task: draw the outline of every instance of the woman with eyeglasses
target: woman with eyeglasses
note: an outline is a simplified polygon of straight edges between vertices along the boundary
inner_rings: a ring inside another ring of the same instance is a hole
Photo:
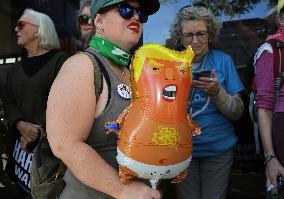
[[[13,156],[10,156],[7,167],[8,172],[13,179],[18,183],[25,193],[21,195],[21,198],[30,197],[30,174],[32,165],[33,149],[36,145],[36,143],[40,136],[41,128],[45,129],[45,113],[47,105],[47,99],[51,85],[64,61],[67,59],[67,54],[59,51],[59,40],[53,23],[49,16],[31,9],[26,9],[20,18],[15,29],[18,44],[24,48],[24,54],[20,62],[16,63],[14,67],[8,73],[6,86],[7,88],[7,98],[5,101],[5,108],[9,125],[9,129],[14,136],[15,140],[12,147],[13,152]]]
[[[194,5],[185,7],[178,12],[171,29],[171,36],[176,45],[176,49],[185,49],[189,44],[194,49],[195,55],[193,66],[193,76],[192,87],[188,110],[194,120],[201,128],[201,135],[197,136],[193,138],[193,157],[189,169],[189,173],[185,180],[176,185],[177,199],[225,199],[227,190],[230,173],[233,160],[233,149],[237,141],[232,121],[236,121],[242,114],[244,107],[240,93],[244,88],[239,78],[234,64],[230,56],[220,51],[213,49],[212,47],[217,38],[219,30],[219,24],[216,18],[206,7],[198,5]]]
[[[94,26],[91,19],[90,14],[90,6],[93,0],[80,0],[80,7],[78,15],[78,24],[80,28],[81,35],[83,48],[88,44],[90,38],[94,33]]]
[[[130,95],[123,95],[121,88],[129,90],[130,88],[129,70],[126,68],[129,64],[131,56],[129,50],[139,41],[143,28],[143,24],[147,22],[148,16],[153,14],[158,11],[160,5],[158,0],[131,0],[127,1],[121,0],[95,0],[91,5],[91,17],[94,21],[95,29],[95,35],[91,38],[89,51],[93,52],[100,61],[96,60],[91,60],[89,56],[84,53],[77,54],[66,61],[61,70],[51,89],[48,101],[47,116],[47,134],[50,145],[54,154],[66,164],[67,168],[64,178],[66,185],[59,197],[61,199],[76,199],[80,198],[89,199],[104,199],[108,198],[129,199],[157,199],[161,197],[157,190],[152,189],[144,183],[134,181],[127,185],[121,184],[118,172],[118,165],[116,159],[117,136],[113,135],[106,135],[105,123],[116,119],[121,112],[130,104]],[[103,84],[101,92],[96,94],[96,87],[98,79],[98,75],[95,69],[100,65],[103,76]]]

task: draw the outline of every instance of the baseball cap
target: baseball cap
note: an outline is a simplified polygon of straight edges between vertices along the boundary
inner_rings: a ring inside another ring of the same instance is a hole
[[[91,17],[93,20],[95,16],[98,12],[100,10],[103,8],[104,8],[117,4],[124,2],[126,1],[124,0],[97,0],[91,2]],[[159,10],[160,6],[160,4],[159,0],[137,0],[139,3],[141,7],[146,14],[151,15],[155,13]]]

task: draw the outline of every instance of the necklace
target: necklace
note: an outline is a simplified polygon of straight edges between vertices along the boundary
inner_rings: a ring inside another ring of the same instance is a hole
[[[126,75],[126,70],[124,66],[121,72],[121,75],[124,76]]]
[[[114,76],[116,76],[120,79],[126,77],[127,73],[127,67],[110,66],[111,71],[116,75]]]

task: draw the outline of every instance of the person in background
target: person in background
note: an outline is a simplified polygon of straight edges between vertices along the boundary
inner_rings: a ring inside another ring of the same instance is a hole
[[[91,19],[90,12],[90,6],[93,1],[96,1],[94,0],[80,0],[80,8],[78,12],[78,22],[81,34],[82,48],[86,47],[88,44],[91,37],[94,33],[94,26]]]
[[[214,15],[203,5],[191,5],[183,8],[178,12],[171,28],[171,37],[175,44],[177,49],[185,49],[190,44],[196,54],[193,63],[193,73],[201,72],[198,77],[193,74],[192,89],[189,104],[189,111],[193,119],[201,128],[201,135],[197,136],[193,138],[193,155],[191,163],[189,167],[189,173],[185,180],[176,185],[177,199],[184,199],[188,198],[195,199],[225,199],[227,191],[230,173],[233,160],[233,149],[237,141],[237,138],[234,133],[234,129],[232,121],[236,121],[242,115],[244,108],[240,93],[244,88],[238,76],[236,68],[230,56],[220,51],[212,49],[212,47],[217,38],[220,26]]]
[[[56,24],[55,26],[58,36],[60,44],[60,50],[67,53],[69,57],[77,53],[81,45],[81,41],[80,41],[74,36],[72,32],[68,26],[61,24]]]
[[[45,113],[47,105],[47,99],[51,85],[64,61],[67,59],[67,55],[59,50],[59,42],[52,19],[44,14],[30,9],[26,9],[18,21],[15,31],[17,35],[17,44],[24,48],[24,54],[20,62],[13,67],[8,73],[6,85],[7,93],[7,98],[4,105],[7,115],[9,131],[13,133],[15,141],[12,147],[14,155],[10,155],[8,162],[7,169],[10,175],[20,186],[24,190],[21,198],[30,197],[30,176],[32,153],[32,145],[35,145],[40,136],[40,129],[45,129]],[[17,175],[17,172],[22,174]]]
[[[47,117],[47,135],[53,153],[66,164],[67,170],[64,177],[66,185],[59,197],[61,199],[76,199],[80,198],[89,199],[96,199],[115,198],[119,199],[148,198],[156,199],[160,198],[160,193],[156,190],[152,189],[142,182],[133,181],[128,185],[121,184],[118,172],[118,165],[116,159],[117,137],[106,135],[105,122],[115,120],[118,116],[130,103],[129,96],[123,97],[117,90],[122,83],[128,89],[130,85],[129,72],[127,66],[129,65],[131,56],[129,51],[140,39],[143,28],[143,24],[147,21],[148,17],[158,11],[160,5],[158,0],[96,0],[91,5],[91,17],[94,22],[96,32],[89,43],[90,48],[102,61],[101,67],[107,72],[102,74],[109,76],[110,84],[106,83],[105,76],[101,94],[97,97],[96,93],[94,67],[98,67],[98,63],[92,61],[88,55],[81,53],[71,57],[64,64],[52,86],[48,100]]]
[[[283,57],[284,35],[284,1],[280,0],[278,3],[276,22],[278,28],[276,33],[268,36],[264,44],[259,49],[254,58],[254,62],[256,74],[255,73],[256,92],[256,106],[258,110],[258,123],[264,151],[266,168],[265,173],[267,181],[267,186],[270,190],[271,187],[277,187],[277,176],[284,176],[284,148],[283,141],[284,137],[281,135],[284,131],[284,97],[283,76],[277,80],[279,64],[276,63],[279,58]],[[281,71],[283,74],[283,58],[282,60]],[[278,52],[278,58],[274,56]],[[277,70],[277,74],[275,74],[275,69]]]

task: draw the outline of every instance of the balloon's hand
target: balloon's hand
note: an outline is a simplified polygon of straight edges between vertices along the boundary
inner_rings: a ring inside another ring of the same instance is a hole
[[[118,134],[120,127],[119,123],[113,122],[109,122],[105,124],[105,127],[108,131],[105,133],[109,135],[114,133],[117,134]]]
[[[131,110],[132,105],[129,106],[121,113],[117,119],[117,121],[116,122],[120,124],[121,126],[127,116],[129,112],[130,108]]]
[[[188,115],[188,122],[191,129],[192,136],[200,135],[201,134],[201,130],[199,126],[195,123],[193,122],[191,116]]]

